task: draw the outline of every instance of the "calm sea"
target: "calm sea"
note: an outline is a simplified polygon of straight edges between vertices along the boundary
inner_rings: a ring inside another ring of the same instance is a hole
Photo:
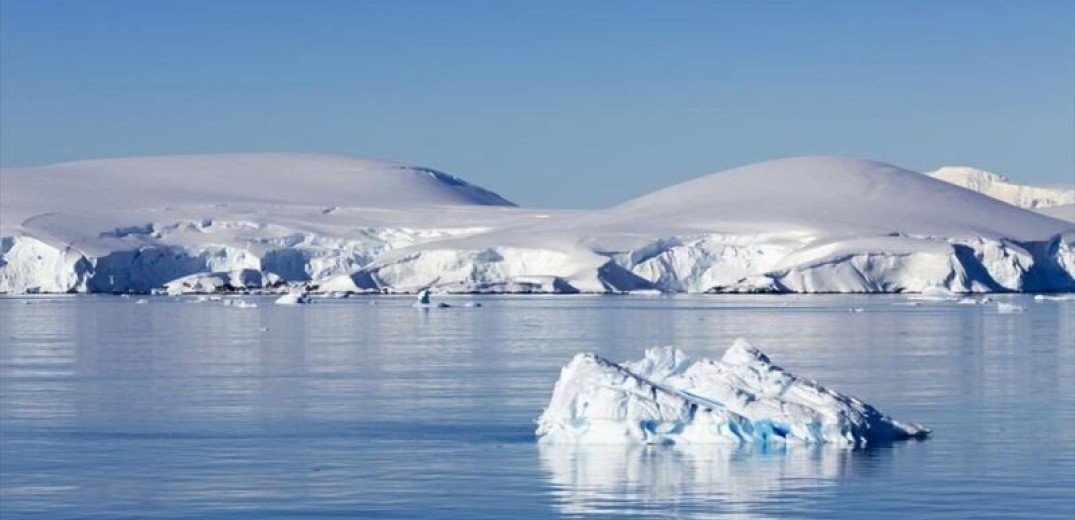
[[[440,299],[452,304],[479,300],[483,307],[415,310],[407,298],[384,297],[319,300],[308,306],[284,307],[256,297],[257,309],[181,299],[73,296],[0,299],[0,518],[21,518],[469,518],[623,517],[658,518],[1075,518],[1075,302],[1036,302],[1027,297],[998,297],[1025,306],[1023,313],[1000,314],[995,307],[911,301],[901,296],[463,297]],[[674,344],[694,357],[717,357],[737,337],[747,337],[780,365],[874,404],[895,418],[924,423],[935,430],[932,439],[858,451],[800,447],[764,452],[747,448],[574,448],[538,446],[533,421],[546,404],[560,368],[578,351],[594,351],[615,360],[636,359],[647,346]]]

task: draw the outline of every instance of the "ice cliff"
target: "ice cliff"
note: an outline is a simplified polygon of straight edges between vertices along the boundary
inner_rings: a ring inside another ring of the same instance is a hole
[[[1075,291],[1075,225],[926,176],[881,163],[842,157],[801,157],[754,164],[694,179],[610,208],[582,211],[518,208],[497,194],[451,175],[427,168],[340,156],[289,154],[239,154],[99,160],[31,168],[3,168],[0,178],[0,292],[203,292],[286,286],[308,292],[414,292],[428,287],[437,292],[620,292],[642,290],[673,292],[919,292],[936,287],[958,292]]]

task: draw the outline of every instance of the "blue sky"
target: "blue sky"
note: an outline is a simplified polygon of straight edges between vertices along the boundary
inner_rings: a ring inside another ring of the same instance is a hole
[[[186,1],[182,2],[1,0],[0,15],[0,161],[6,166],[43,164],[96,157],[183,153],[270,151],[336,152],[416,163],[453,172],[527,206],[602,207],[692,177],[746,163],[793,155],[834,153],[873,158],[920,170],[947,164],[975,165],[1028,183],[1075,184],[1075,4],[1072,0],[844,2],[782,1],[628,2],[576,1]]]

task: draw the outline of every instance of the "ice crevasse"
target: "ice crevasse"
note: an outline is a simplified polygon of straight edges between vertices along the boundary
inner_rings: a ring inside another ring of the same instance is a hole
[[[811,380],[800,377],[772,364],[767,356],[744,339],[737,340],[718,361],[705,359],[693,360],[671,346],[648,349],[642,360],[617,364],[593,354],[578,354],[562,371],[549,404],[537,422],[537,437],[544,443],[584,444],[633,444],[784,443],[831,444],[861,447],[876,443],[927,437],[931,431],[922,425],[897,421],[858,399],[828,389]]]

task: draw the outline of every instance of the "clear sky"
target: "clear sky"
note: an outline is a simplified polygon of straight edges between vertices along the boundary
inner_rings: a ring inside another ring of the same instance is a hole
[[[96,1],[0,0],[0,160],[5,166],[32,165],[98,157],[186,153],[268,151],[336,152],[416,163],[456,173],[527,206],[601,207],[692,177],[746,163],[792,155],[835,153],[878,159],[921,171],[946,164],[971,165],[999,172],[1024,183],[1075,184],[1075,0],[947,1],[485,1]]]

